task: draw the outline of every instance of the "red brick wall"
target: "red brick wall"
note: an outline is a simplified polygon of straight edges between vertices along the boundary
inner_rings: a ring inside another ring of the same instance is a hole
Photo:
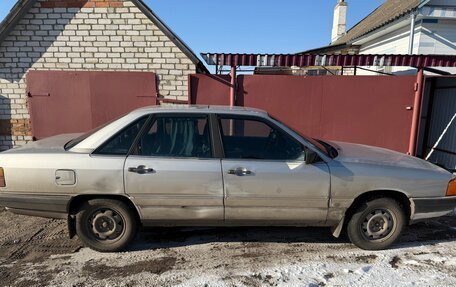
[[[110,8],[108,7],[114,8],[123,7],[123,0],[47,0],[41,3],[41,7],[46,8],[96,8],[94,7],[103,8]]]
[[[30,120],[28,119],[7,119],[3,120],[0,120],[0,136],[8,135],[17,136],[27,136],[31,135],[31,129]]]

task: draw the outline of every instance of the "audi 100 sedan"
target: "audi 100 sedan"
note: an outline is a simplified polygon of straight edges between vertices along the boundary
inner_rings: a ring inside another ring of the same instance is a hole
[[[17,214],[67,219],[71,238],[77,234],[84,244],[93,249],[104,252],[124,250],[134,238],[140,226],[322,226],[331,227],[332,234],[337,237],[345,230],[354,245],[367,250],[385,249],[397,240],[405,226],[424,219],[439,217],[451,213],[456,206],[456,179],[451,173],[426,161],[389,150],[362,145],[315,140],[298,133],[269,116],[266,112],[254,109],[199,106],[142,108],[84,135],[61,135],[38,141],[0,154],[0,204]]]

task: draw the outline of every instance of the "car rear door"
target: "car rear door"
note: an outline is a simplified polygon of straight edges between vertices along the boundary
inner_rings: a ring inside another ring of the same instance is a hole
[[[157,113],[153,116],[136,143],[132,153],[126,160],[124,171],[126,193],[131,196],[134,203],[138,206],[144,221],[151,224],[179,221],[184,224],[220,221],[224,221],[224,213],[223,200],[224,200],[220,158],[215,158],[213,150],[209,115],[205,114],[178,113],[172,114]]]
[[[324,161],[310,165],[305,163],[304,148],[301,142],[281,129],[266,118],[253,116],[219,115],[220,132],[225,155],[222,164],[225,194],[225,217],[228,222],[244,221],[277,224],[317,224],[325,222],[328,210],[330,186],[330,175],[328,167]]]

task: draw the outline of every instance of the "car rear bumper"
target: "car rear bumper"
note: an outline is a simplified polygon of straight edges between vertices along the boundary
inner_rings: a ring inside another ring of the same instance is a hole
[[[414,204],[414,213],[411,219],[412,223],[418,221],[431,218],[434,218],[450,214],[456,209],[456,197],[442,197],[440,198],[413,198],[411,199]]]
[[[4,193],[0,193],[0,206],[4,206],[9,210],[14,213],[33,216],[52,218],[65,219],[68,217],[68,205],[72,197],[68,195],[52,195],[30,194]]]

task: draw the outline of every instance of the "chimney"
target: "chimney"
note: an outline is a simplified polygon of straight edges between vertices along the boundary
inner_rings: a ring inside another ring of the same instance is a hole
[[[346,0],[338,0],[338,4],[336,6],[334,10],[334,17],[331,42],[335,42],[337,40],[346,33],[346,23],[348,4],[344,1]]]

